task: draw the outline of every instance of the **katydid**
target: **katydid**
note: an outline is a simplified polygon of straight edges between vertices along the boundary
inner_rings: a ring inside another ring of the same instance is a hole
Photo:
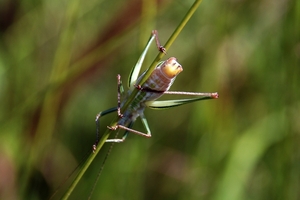
[[[132,70],[128,82],[129,89],[122,103],[120,97],[124,92],[120,74],[117,76],[118,82],[118,105],[105,111],[100,112],[96,117],[97,135],[96,143],[93,145],[93,149],[95,150],[99,140],[99,121],[100,117],[113,112],[117,112],[119,119],[116,125],[106,127],[112,130],[123,129],[125,132],[122,138],[111,139],[107,139],[106,142],[123,142],[126,138],[129,132],[150,138],[151,136],[151,132],[147,121],[143,113],[146,107],[154,109],[163,109],[177,106],[201,100],[218,98],[218,93],[202,93],[178,91],[169,91],[170,88],[178,74],[183,70],[182,66],[177,61],[175,57],[171,57],[165,61],[159,62],[151,74],[151,75],[142,85],[140,82],[146,72],[142,73],[140,77],[138,77],[142,64],[152,41],[155,39],[158,50],[165,53],[165,49],[160,45],[156,30],[154,30],[145,48],[136,64]],[[199,96],[195,98],[159,101],[155,100],[165,94],[174,94],[194,96]],[[137,89],[138,91],[130,105],[121,114],[121,109],[134,89]],[[132,128],[133,124],[139,116],[146,130],[146,133],[133,129]]]

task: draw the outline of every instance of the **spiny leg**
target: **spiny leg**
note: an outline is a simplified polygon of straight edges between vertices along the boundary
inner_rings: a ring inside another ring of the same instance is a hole
[[[152,35],[156,36],[155,37],[156,45],[159,51],[164,53],[165,55],[166,53],[166,49],[161,45],[159,41],[158,34],[157,30],[153,30],[152,33]]]
[[[129,131],[126,130],[122,138],[121,139],[113,138],[115,139],[110,139],[106,140],[106,142],[110,142],[117,143],[124,142],[129,132]],[[131,129],[133,125],[133,122],[131,122],[128,127]],[[107,127],[110,128],[112,127]]]
[[[99,112],[96,116],[95,123],[96,121],[96,141],[93,146],[93,151],[95,152],[97,145],[99,141],[99,129],[100,123],[99,121],[100,117],[101,117],[107,114],[114,112],[118,110],[118,107],[115,107],[111,108],[107,110]]]
[[[117,130],[119,128],[125,130],[129,132],[134,133],[138,135],[144,136],[145,137],[149,137],[147,138],[151,137],[151,134],[147,133],[145,133],[132,129],[122,125],[117,125],[113,127],[108,126],[107,128],[111,129],[112,130]],[[124,138],[120,139],[113,139],[109,142],[122,142],[126,139]]]
[[[218,93],[214,92],[216,93],[203,93],[193,92],[177,91],[167,91],[163,93],[166,94],[180,95],[195,96],[207,96],[215,99],[218,98]]]
[[[121,79],[121,77],[118,73],[117,77],[118,83],[118,105],[117,109],[118,107],[117,113],[118,111],[118,115],[121,119],[123,116],[121,113],[121,94],[125,93],[124,92],[123,85]]]
[[[112,127],[108,126],[107,128],[111,129],[112,130],[122,129],[126,131],[124,135],[121,139],[114,139],[106,140],[106,142],[124,142],[129,132],[139,135],[149,138],[151,137],[151,133],[147,120],[143,114],[140,115],[142,123],[144,126],[147,132],[148,133],[145,133],[135,130],[131,128],[133,124],[132,122],[129,126],[130,127],[128,127],[121,125],[117,125]]]
[[[135,85],[135,87],[139,90],[148,92],[157,93],[161,93],[174,95],[178,95],[195,96],[205,96],[209,97],[213,99],[217,99],[219,97],[217,92],[213,93],[205,93],[193,92],[177,91],[162,91],[154,90],[150,88],[146,87],[142,87],[141,85]]]
[[[160,91],[152,89],[147,87],[143,87],[140,85],[134,85],[136,89],[140,90],[141,91],[149,92],[154,93],[165,93],[165,91]]]

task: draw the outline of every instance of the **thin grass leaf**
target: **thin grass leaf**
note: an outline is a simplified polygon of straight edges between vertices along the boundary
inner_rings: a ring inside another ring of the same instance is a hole
[[[153,34],[152,36],[147,43],[147,44],[139,59],[136,64],[135,67],[133,67],[130,73],[128,81],[128,88],[130,88],[132,89],[137,79],[144,60],[148,50],[152,43],[152,42],[155,38],[155,37]]]

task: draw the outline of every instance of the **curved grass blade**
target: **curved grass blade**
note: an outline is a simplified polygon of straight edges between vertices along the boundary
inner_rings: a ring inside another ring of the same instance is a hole
[[[155,37],[153,34],[152,36],[147,43],[147,44],[144,50],[141,55],[136,64],[132,69],[129,76],[128,83],[128,88],[132,88],[134,85],[137,79],[144,60],[147,52],[151,44]]]

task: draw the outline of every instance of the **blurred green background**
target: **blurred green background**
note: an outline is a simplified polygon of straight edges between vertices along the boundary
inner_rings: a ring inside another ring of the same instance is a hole
[[[125,143],[114,145],[91,199],[186,199],[238,200],[243,199],[286,199],[293,200],[300,199],[300,116],[300,91],[300,1],[292,0],[244,0],[212,1],[204,0],[164,58],[175,56],[184,68],[171,89],[179,91],[218,92],[220,99],[199,102],[167,110],[158,111],[147,109],[146,114],[152,133],[151,140],[130,133]],[[67,1],[63,0],[23,1],[1,0],[0,5],[0,132],[0,199],[48,199],[55,190],[89,152],[95,140],[95,115],[101,111],[117,105],[117,74],[121,74],[125,84],[130,70],[137,60],[153,29],[157,29],[162,43],[166,42],[194,1],[167,0],[153,1],[130,0],[126,1],[79,0]],[[71,199],[87,199],[89,195],[109,146],[107,143],[72,194]],[[153,45],[144,65],[144,69],[151,63],[158,51]],[[74,177],[72,176],[52,199],[59,199]],[[110,123],[114,114],[101,119],[101,132]],[[144,130],[138,119],[134,129]]]

